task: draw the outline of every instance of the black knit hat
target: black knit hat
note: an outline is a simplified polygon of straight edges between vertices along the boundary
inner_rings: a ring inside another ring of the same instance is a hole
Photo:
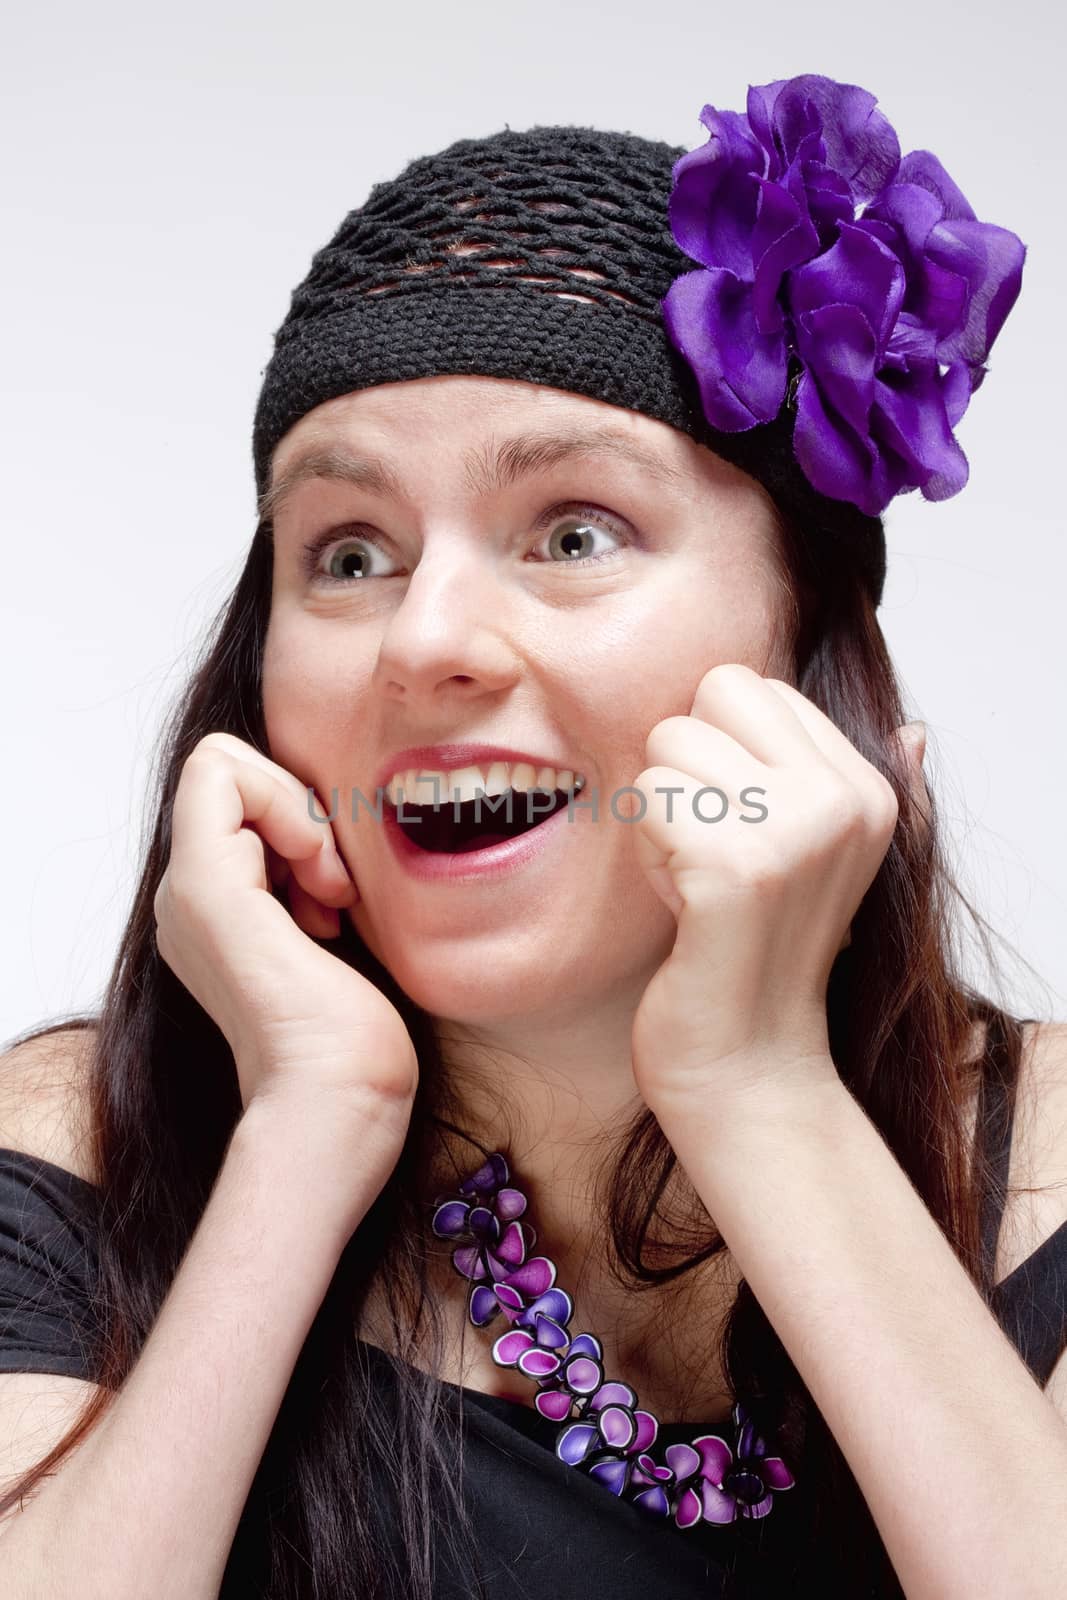
[[[471,374],[529,381],[584,395],[647,415],[683,431],[757,479],[799,530],[818,578],[830,585],[845,567],[863,576],[876,606],[881,601],[886,557],[882,520],[814,491],[791,452],[794,412],[788,397],[775,421],[736,433],[721,433],[706,422],[692,369],[668,339],[659,306],[674,279],[695,265],[677,246],[667,221],[673,166],[686,150],[636,135],[575,126],[537,126],[456,142],[438,154],[414,159],[395,179],[375,184],[363,206],[348,213],[329,243],[317,252],[275,338],[254,416],[253,455],[258,496],[268,489],[271,451],[292,425],[319,403],[370,386],[442,374]]]

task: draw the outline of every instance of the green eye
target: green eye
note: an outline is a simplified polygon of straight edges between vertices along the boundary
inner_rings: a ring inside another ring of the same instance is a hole
[[[601,562],[607,555],[615,555],[614,549],[594,550],[598,532],[603,534],[603,528],[589,517],[567,517],[562,522],[558,523],[549,535],[549,550],[567,565],[574,563],[580,566],[589,565],[589,562]]]
[[[360,545],[362,541],[346,540],[340,542],[339,548],[332,553],[327,564],[327,575],[341,580],[356,579],[363,579],[369,576],[369,562],[365,553],[357,549],[346,549],[345,546]],[[336,570],[335,563],[342,564],[343,570]]]
[[[343,529],[332,528],[320,533],[305,546],[301,558],[303,575],[307,581],[343,585],[384,575],[371,571],[372,553],[380,550],[374,541],[366,537],[355,535],[345,535]],[[332,550],[325,568],[319,565],[326,550]]]
[[[624,538],[622,529],[609,519],[582,510],[568,515],[557,521],[549,535],[547,542],[550,563],[585,566],[612,556],[618,552],[618,545],[597,551],[595,547],[598,536],[607,531],[615,538]]]

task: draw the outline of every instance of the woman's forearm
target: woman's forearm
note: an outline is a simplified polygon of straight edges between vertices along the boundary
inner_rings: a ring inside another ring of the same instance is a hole
[[[909,1600],[964,1600],[979,1595],[1049,1600],[1067,1593],[1067,1428],[1009,1341],[901,1167],[857,1101],[839,1084],[807,1093],[693,1098],[687,1104],[654,1108],[666,1135],[846,1455]]]
[[[345,1157],[336,1136],[287,1125],[253,1103],[238,1125],[203,1216],[139,1359],[106,1413],[88,1437],[0,1531],[0,1592],[9,1600],[216,1600],[247,1495],[303,1343],[328,1288],[344,1245],[376,1195],[353,1193],[358,1144]]]

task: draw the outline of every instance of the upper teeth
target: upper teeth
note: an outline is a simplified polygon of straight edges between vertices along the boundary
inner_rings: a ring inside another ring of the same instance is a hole
[[[418,768],[395,772],[385,790],[387,799],[394,807],[403,801],[409,805],[444,805],[450,802],[475,800],[480,793],[487,797],[502,795],[510,788],[521,791],[582,789],[585,778],[570,769],[558,769],[548,766],[536,767],[530,763],[494,762],[485,767],[471,766],[460,769],[440,769]]]

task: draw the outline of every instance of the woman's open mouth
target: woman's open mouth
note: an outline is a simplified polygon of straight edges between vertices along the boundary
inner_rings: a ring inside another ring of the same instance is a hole
[[[437,854],[465,854],[480,851],[518,837],[541,825],[567,805],[568,795],[565,791],[519,790],[509,789],[504,794],[458,802],[450,800],[439,806],[412,804],[406,800],[399,810],[387,800],[382,803],[410,843],[420,850]]]
[[[383,798],[383,819],[386,835],[398,860],[414,875],[424,879],[471,880],[519,867],[540,853],[575,817],[570,803],[577,802],[581,786],[577,784],[570,790],[508,790],[501,794],[468,800],[449,799],[439,806],[413,804],[405,799],[400,807]]]

